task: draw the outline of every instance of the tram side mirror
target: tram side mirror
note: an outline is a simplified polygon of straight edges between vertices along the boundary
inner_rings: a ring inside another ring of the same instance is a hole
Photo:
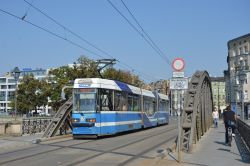
[[[72,90],[73,86],[64,86],[61,91],[61,98],[62,100],[66,100],[65,94],[64,90],[68,88],[71,88]]]
[[[61,93],[61,98],[62,100],[66,100],[65,93],[63,90]]]

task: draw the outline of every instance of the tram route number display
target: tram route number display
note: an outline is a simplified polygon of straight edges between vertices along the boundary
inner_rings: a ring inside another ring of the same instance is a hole
[[[188,78],[173,78],[171,79],[170,80],[170,89],[173,90],[179,90],[188,89]]]

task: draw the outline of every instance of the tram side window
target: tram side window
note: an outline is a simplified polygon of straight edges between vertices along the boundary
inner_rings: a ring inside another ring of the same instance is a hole
[[[100,89],[99,92],[100,102],[99,107],[100,105],[100,110],[103,111],[112,111],[113,109],[113,101],[112,103],[113,97],[113,92],[112,90],[104,89]]]
[[[115,110],[118,111],[127,111],[128,109],[128,102],[127,93],[125,92],[115,91],[114,102]]]
[[[170,105],[169,101],[170,100],[166,101],[166,110],[169,114],[170,110],[169,105]]]
[[[161,100],[160,103],[159,107],[159,111],[166,111],[167,109],[167,104],[165,100]]]
[[[144,103],[143,101],[144,111],[150,116],[152,116],[154,114],[155,110],[155,105],[154,98],[149,97],[145,97],[144,95]]]
[[[128,97],[128,111],[132,111],[133,109],[133,96],[129,94]]]
[[[133,111],[139,111],[140,109],[140,97],[138,95],[134,95],[133,98]]]
[[[140,109],[140,99],[139,95],[131,94],[129,94],[128,97],[128,111],[139,111]]]

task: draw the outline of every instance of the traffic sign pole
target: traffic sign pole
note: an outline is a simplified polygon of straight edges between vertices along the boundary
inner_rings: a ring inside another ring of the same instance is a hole
[[[180,120],[181,112],[181,90],[187,89],[188,87],[188,79],[186,78],[184,78],[184,74],[183,69],[184,71],[185,64],[184,60],[181,58],[176,58],[172,63],[172,67],[174,71],[173,73],[173,77],[174,78],[170,79],[170,89],[173,90],[177,90],[177,106],[178,126],[178,138],[177,142],[178,158],[178,162],[181,162],[181,125],[181,118]],[[171,109],[173,109],[172,105],[171,104]],[[171,100],[172,102],[172,99]]]

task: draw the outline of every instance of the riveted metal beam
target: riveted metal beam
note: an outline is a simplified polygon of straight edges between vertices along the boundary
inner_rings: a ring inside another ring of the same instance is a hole
[[[205,71],[197,71],[192,77],[190,82],[189,85],[186,96],[185,95],[184,107],[181,118],[181,123],[182,121],[181,128],[181,150],[185,152],[191,152],[192,150],[193,144],[194,144],[201,139],[201,138],[212,124],[212,117],[211,117],[213,105],[212,98],[212,94],[210,78],[207,72]]]

